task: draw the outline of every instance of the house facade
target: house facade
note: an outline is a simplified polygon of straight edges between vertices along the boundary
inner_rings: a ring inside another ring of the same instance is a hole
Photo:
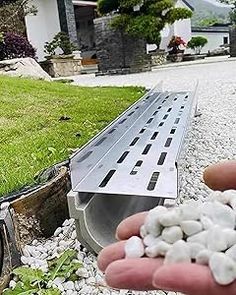
[[[31,0],[31,3],[37,8],[38,12],[36,15],[27,15],[25,19],[28,39],[37,50],[37,56],[39,61],[45,60],[44,59],[45,54],[44,49],[45,42],[50,42],[58,32],[63,31],[69,35],[71,41],[81,49],[84,55],[92,56],[95,51],[95,46],[94,27],[93,20],[97,17],[96,10],[97,5],[95,1],[63,0]],[[191,38],[191,19],[179,21],[174,24],[173,26],[168,26],[161,32],[162,36],[162,40],[160,48],[166,50],[170,39],[174,35],[181,36],[187,43]],[[191,9],[193,8],[184,0],[178,0],[176,4],[177,7],[183,7]]]
[[[229,44],[229,25],[227,24],[216,24],[210,27],[192,27],[192,35],[193,37],[197,36],[201,36],[207,38],[208,42],[203,48],[201,52],[203,53],[207,53],[216,49],[222,46],[225,46]]]
[[[183,20],[175,22],[172,26],[167,25],[161,33],[162,39],[160,46],[160,50],[161,49],[167,50],[168,45],[170,40],[172,36],[180,36],[186,43],[190,41],[192,32],[191,31],[191,19],[185,19]],[[187,1],[183,0],[178,0],[176,3],[176,7],[186,8],[191,10],[193,11],[194,9]]]

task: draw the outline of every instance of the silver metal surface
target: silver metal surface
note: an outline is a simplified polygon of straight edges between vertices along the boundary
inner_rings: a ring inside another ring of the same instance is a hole
[[[84,245],[97,252],[104,246],[113,241],[115,228],[122,219],[137,212],[150,209],[159,204],[163,204],[165,199],[174,200],[178,197],[178,160],[181,154],[182,145],[195,108],[194,93],[182,92],[161,92],[154,89],[148,93],[81,150],[71,159],[72,192],[68,197],[71,217],[77,218],[77,234]]]

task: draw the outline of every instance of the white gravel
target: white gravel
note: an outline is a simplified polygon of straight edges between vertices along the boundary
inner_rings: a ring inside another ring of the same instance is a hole
[[[164,81],[164,89],[173,90],[192,90],[199,79],[198,97],[202,116],[195,118],[189,136],[189,145],[187,150],[183,167],[183,186],[179,200],[180,203],[185,199],[193,198],[202,200],[207,196],[209,191],[202,181],[202,173],[205,167],[212,163],[215,163],[221,160],[236,158],[236,120],[235,116],[236,112],[236,61],[216,64],[195,65],[186,67],[157,70],[152,72],[125,76],[99,77],[92,75],[79,76],[75,78],[77,85],[93,86],[110,85],[140,85],[150,88],[162,80]],[[132,292],[111,290],[104,286],[102,274],[97,269],[95,257],[80,246],[78,242],[71,241],[71,238],[64,238],[62,232],[69,226],[65,226],[57,231],[58,236],[54,237],[43,244],[39,244],[35,241],[35,246],[43,246],[53,253],[57,252],[56,240],[59,236],[65,243],[61,243],[59,248],[60,252],[64,247],[76,247],[78,250],[78,257],[84,264],[84,278],[76,284],[75,288],[78,294],[142,294],[176,295],[172,292]],[[70,295],[71,292],[62,293]]]

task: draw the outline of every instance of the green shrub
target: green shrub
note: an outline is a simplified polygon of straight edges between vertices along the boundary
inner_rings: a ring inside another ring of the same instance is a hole
[[[13,33],[7,32],[9,33],[0,33],[0,60],[9,59],[19,58],[23,58],[28,57],[35,58],[36,54],[36,51],[26,38],[20,35]]]
[[[196,54],[200,54],[202,49],[208,42],[207,38],[200,36],[195,36],[197,37],[192,37],[192,38],[188,43],[187,47],[192,49],[194,50]]]
[[[77,49],[75,45],[71,42],[69,37],[66,33],[62,32],[59,32],[53,39],[51,42],[46,42],[44,48],[45,53],[51,56],[55,55],[56,49],[60,48],[63,51],[61,52],[65,55],[69,55],[72,54],[73,51]]]

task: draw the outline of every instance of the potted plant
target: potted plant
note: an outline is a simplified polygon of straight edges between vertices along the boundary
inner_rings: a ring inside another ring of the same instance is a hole
[[[185,52],[186,43],[181,37],[177,36],[173,36],[170,41],[168,45],[168,49],[170,49],[169,53],[169,57],[171,61],[176,62],[180,62],[183,60],[184,50]]]
[[[192,39],[188,42],[187,47],[193,50],[194,50],[196,55],[200,55],[201,53],[202,48],[208,43],[208,42],[207,38],[200,36],[194,36],[196,37],[192,37]]]
[[[69,37],[65,32],[60,32],[56,34],[52,41],[45,43],[44,51],[48,55],[44,57],[47,59],[40,64],[46,72],[52,77],[64,77],[77,75],[81,73],[81,56],[78,54],[75,55],[76,46],[71,42]]]
[[[62,32],[57,33],[51,42],[46,42],[44,47],[44,51],[47,55],[46,57],[47,59],[56,58],[69,58],[73,57],[73,51],[77,49],[77,47],[70,41],[69,37],[66,33]],[[63,53],[59,54],[56,54],[56,51],[59,50]]]

